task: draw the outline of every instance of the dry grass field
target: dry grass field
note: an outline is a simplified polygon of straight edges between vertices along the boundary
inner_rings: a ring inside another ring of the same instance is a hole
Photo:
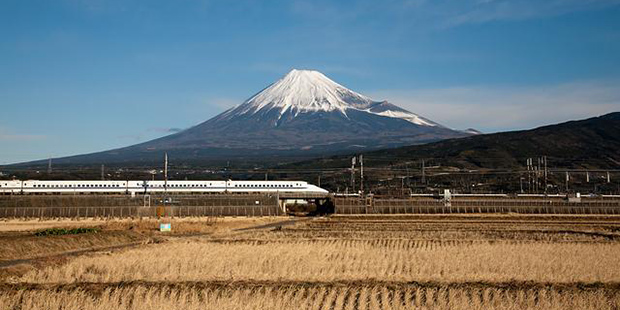
[[[358,309],[620,309],[620,216],[538,216],[504,215],[430,216],[373,216],[316,218],[300,221],[291,226],[269,226],[258,229],[238,230],[286,219],[227,219],[212,223],[189,222],[184,233],[164,238],[155,232],[145,233],[151,238],[161,237],[161,241],[115,251],[95,252],[73,257],[59,264],[44,265],[4,277],[0,289],[0,308],[5,309]],[[148,232],[149,223],[116,222],[106,227],[120,232],[133,231]]]

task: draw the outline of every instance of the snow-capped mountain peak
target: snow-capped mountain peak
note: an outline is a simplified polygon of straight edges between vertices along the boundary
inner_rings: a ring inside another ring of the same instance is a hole
[[[373,102],[371,99],[362,95],[349,90],[345,87],[333,81],[318,71],[310,70],[301,70],[293,69],[282,78],[246,101],[240,107],[239,113],[255,113],[264,109],[279,109],[282,115],[289,110],[293,111],[296,113],[304,112],[323,111],[329,112],[334,111],[339,111],[345,114],[347,108],[363,107]]]
[[[319,71],[311,70],[301,70],[293,69],[280,79],[247,100],[242,104],[224,113],[225,118],[258,114],[272,116],[273,125],[278,126],[281,122],[281,118],[285,115],[290,118],[295,118],[301,113],[324,112],[336,112],[348,118],[347,111],[352,110],[361,111],[385,117],[402,119],[417,125],[428,126],[438,126],[438,124],[406,110],[385,102],[380,102],[348,89],[330,79]]]

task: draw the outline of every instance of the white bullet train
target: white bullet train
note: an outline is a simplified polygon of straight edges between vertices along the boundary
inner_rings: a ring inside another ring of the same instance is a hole
[[[111,193],[138,194],[170,192],[175,193],[271,193],[279,192],[286,193],[328,194],[328,191],[304,181],[214,181],[203,180],[199,181],[105,181],[80,181],[74,180],[52,181],[30,180],[0,180],[0,194],[51,194],[74,193],[94,194],[99,193]]]

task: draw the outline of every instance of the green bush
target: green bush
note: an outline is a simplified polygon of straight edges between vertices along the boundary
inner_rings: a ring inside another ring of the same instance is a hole
[[[91,233],[95,233],[99,232],[99,228],[73,228],[69,229],[65,228],[50,228],[48,229],[42,230],[35,233],[35,236],[39,236],[60,235],[71,235],[76,234]]]

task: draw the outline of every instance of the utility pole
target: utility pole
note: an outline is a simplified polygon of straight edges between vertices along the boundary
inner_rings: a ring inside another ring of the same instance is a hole
[[[547,192],[548,184],[548,174],[547,157],[545,156],[543,157],[544,165],[544,173],[545,187],[544,191],[546,195]]]
[[[352,193],[355,193],[355,170],[356,158],[354,155],[351,160],[351,189]]]
[[[48,161],[48,164],[47,173],[50,174],[52,173],[52,158],[50,157]]]
[[[531,193],[531,188],[532,182],[531,177],[531,158],[528,158],[526,161],[527,168],[528,182],[528,193]]]
[[[536,192],[539,193],[540,189],[541,181],[540,183],[541,170],[541,166],[542,158],[538,156],[537,161],[536,180]]]
[[[610,174],[608,170],[607,173],[607,183],[610,183]]]
[[[586,182],[589,183],[590,183],[589,171],[586,170]]]
[[[569,186],[570,176],[568,170],[566,173],[566,191],[567,195],[569,191]]]
[[[268,172],[265,172],[265,181],[268,181]]]
[[[318,177],[318,181],[317,184],[318,182],[318,187],[322,186],[321,185],[321,176],[319,173]]]
[[[364,190],[364,172],[363,167],[364,169],[363,162],[363,155],[361,155],[359,156],[360,168],[360,191],[362,194],[363,196]]]
[[[105,179],[104,171],[106,170],[104,170],[105,168],[103,163],[101,166],[101,180],[104,181]]]
[[[168,172],[168,155],[166,151],[165,155],[164,168],[164,191],[167,195],[167,190]]]

